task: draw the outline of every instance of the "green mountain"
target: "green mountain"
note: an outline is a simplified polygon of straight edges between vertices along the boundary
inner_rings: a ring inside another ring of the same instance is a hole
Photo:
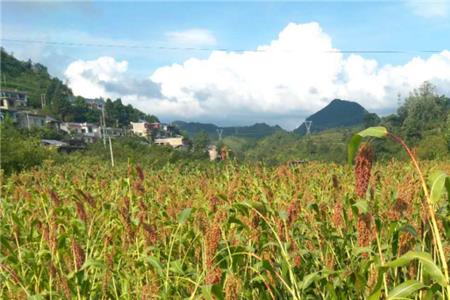
[[[26,61],[21,61],[15,58],[12,54],[8,54],[2,47],[0,51],[1,71],[1,83],[2,89],[7,89],[23,91],[27,92],[28,96],[28,104],[32,107],[37,108],[41,108],[41,95],[46,94],[48,102],[52,102],[52,98],[64,96],[66,98],[72,95],[72,91],[57,78],[51,77],[47,69],[44,65],[38,63],[34,63],[30,60]]]
[[[257,123],[253,125],[249,126],[220,127],[214,124],[193,122],[176,121],[171,124],[177,126],[181,131],[186,132],[190,138],[203,131],[207,133],[210,139],[214,140],[218,139],[218,130],[223,129],[222,136],[223,138],[232,136],[240,138],[253,139],[259,139],[270,135],[276,132],[285,131],[277,125],[273,126],[263,123]]]
[[[311,132],[317,132],[332,128],[351,127],[363,124],[364,118],[369,112],[358,103],[345,100],[335,99],[326,106],[312,115],[306,118],[307,121],[312,121]],[[306,129],[304,123],[292,132],[302,135],[306,133]]]

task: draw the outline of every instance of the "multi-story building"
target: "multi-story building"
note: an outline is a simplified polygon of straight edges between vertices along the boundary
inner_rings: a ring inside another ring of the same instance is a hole
[[[149,123],[147,122],[131,122],[132,129],[132,133],[138,136],[147,138],[150,137],[151,133],[151,128]]]

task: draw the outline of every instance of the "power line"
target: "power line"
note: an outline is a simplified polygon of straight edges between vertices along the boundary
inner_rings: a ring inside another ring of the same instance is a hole
[[[33,40],[29,39],[21,39],[1,38],[0,40],[4,42],[24,43],[33,44],[41,44],[57,46],[80,47],[118,48],[133,49],[148,49],[159,50],[182,51],[208,51],[243,52],[266,52],[270,49],[254,49],[248,50],[242,49],[220,48],[208,48],[186,47],[176,47],[156,45],[140,45],[112,44],[90,43],[82,43],[58,41]],[[344,53],[345,54],[349,53],[386,54],[398,54],[421,53],[439,53],[443,50],[338,50],[312,51],[307,51],[283,49],[278,49],[275,51],[288,52],[320,52],[334,54]]]

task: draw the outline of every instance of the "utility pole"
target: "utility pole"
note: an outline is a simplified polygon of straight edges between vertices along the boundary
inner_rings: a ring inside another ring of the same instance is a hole
[[[46,94],[44,93],[45,94],[41,94],[41,108],[43,109],[46,105]]]
[[[217,134],[218,132],[219,141],[223,139],[222,138],[223,128],[220,128],[216,129]]]
[[[312,123],[312,121],[304,121],[305,126],[306,130],[306,135],[310,135],[310,130]]]
[[[106,126],[104,110],[104,106],[102,106],[102,110],[101,123],[102,124],[101,129],[102,135],[104,146],[105,148],[106,146]]]
[[[111,160],[111,164],[113,168],[114,166],[114,159],[112,145],[111,138],[112,137],[108,136],[109,142],[110,154]]]

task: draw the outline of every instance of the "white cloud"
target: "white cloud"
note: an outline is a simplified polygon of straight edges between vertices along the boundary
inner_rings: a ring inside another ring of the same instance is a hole
[[[427,18],[444,17],[449,16],[450,6],[450,1],[446,0],[434,1],[406,0],[406,5],[411,9],[413,13],[419,16]]]
[[[151,95],[130,92],[121,94],[123,100],[157,116],[173,119],[187,119],[203,121],[214,121],[224,124],[245,124],[264,121],[271,124],[277,123],[289,129],[298,126],[305,117],[323,107],[334,98],[346,99],[356,101],[372,111],[392,111],[396,108],[398,94],[405,96],[412,90],[427,80],[438,84],[441,92],[450,94],[450,52],[446,50],[426,58],[416,57],[403,65],[381,65],[375,60],[365,58],[358,54],[345,55],[333,47],[331,38],[321,28],[317,22],[306,24],[290,24],[269,44],[258,47],[256,51],[248,51],[240,53],[213,51],[207,59],[192,58],[181,64],[175,64],[158,68],[149,78],[148,83],[158,87],[158,92]],[[111,58],[101,58],[95,61],[76,61],[67,68],[66,75],[75,93],[90,92],[99,95],[107,95],[111,92],[102,81],[107,80],[113,81],[126,76],[126,62],[118,62]]]
[[[167,39],[169,43],[174,44],[178,46],[183,46],[187,47],[192,46],[212,46],[217,44],[216,38],[211,31],[204,29],[199,29],[193,28],[195,29],[189,29],[181,31],[174,31],[165,33]]]
[[[126,61],[116,62],[114,58],[110,57],[101,57],[97,59],[90,61],[77,60],[69,65],[64,74],[67,80],[69,85],[75,94],[90,98],[106,96],[104,97],[111,96],[109,92],[104,88],[103,83],[111,83],[118,82],[127,70],[128,64]]]

